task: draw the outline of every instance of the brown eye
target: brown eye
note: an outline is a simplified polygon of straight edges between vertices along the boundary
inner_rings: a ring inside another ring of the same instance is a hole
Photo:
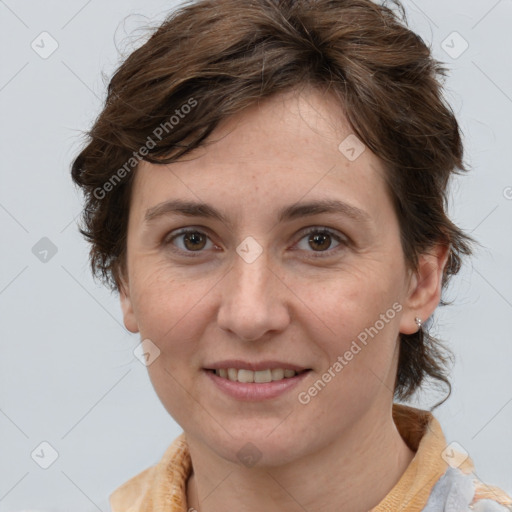
[[[192,251],[197,250],[204,248],[206,241],[206,237],[202,233],[196,232],[192,232],[188,233],[185,233],[183,236],[184,245],[187,249]]]
[[[319,249],[321,251],[327,250],[331,244],[331,235],[327,233],[323,232],[315,233],[309,235],[308,242],[311,247]]]
[[[195,229],[184,229],[173,235],[166,237],[162,243],[166,246],[172,246],[173,251],[186,254],[203,252],[210,238],[202,231]]]
[[[326,228],[310,228],[303,236],[297,245],[299,249],[300,249],[313,254],[307,255],[311,257],[323,257],[326,252],[325,256],[330,256],[342,249],[348,245],[348,240],[332,231]],[[337,244],[335,247],[331,249],[334,240]],[[303,242],[304,239],[306,243]]]

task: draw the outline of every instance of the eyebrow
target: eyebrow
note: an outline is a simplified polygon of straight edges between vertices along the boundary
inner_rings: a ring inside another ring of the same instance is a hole
[[[301,203],[297,203],[284,207],[278,211],[277,217],[279,222],[290,221],[299,218],[325,213],[334,213],[341,214],[359,223],[369,223],[371,219],[368,213],[354,206],[339,200],[331,199],[326,199]],[[180,215],[192,217],[199,217],[215,219],[223,223],[231,229],[233,228],[232,222],[224,216],[221,212],[211,205],[201,202],[195,202],[179,200],[169,200],[148,209],[145,214],[145,222],[149,223],[158,218],[164,216],[173,215]]]

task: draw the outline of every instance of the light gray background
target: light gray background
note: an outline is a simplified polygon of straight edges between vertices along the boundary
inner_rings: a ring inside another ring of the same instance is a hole
[[[100,73],[109,77],[119,62],[121,52],[127,53],[138,45],[136,38],[145,34],[137,29],[149,23],[155,25],[176,3],[153,0],[65,1],[0,0],[0,64],[1,154],[0,223],[2,238],[0,274],[1,342],[0,375],[0,511],[41,510],[106,511],[108,494],[129,478],[157,461],[181,429],[164,410],[153,390],[144,367],[132,354],[139,340],[124,329],[117,298],[91,279],[87,259],[88,247],[77,232],[76,221],[82,203],[70,180],[69,166],[81,143],[80,132],[89,128],[101,107],[106,85]],[[442,424],[448,442],[456,441],[471,454],[479,477],[512,493],[512,340],[511,336],[512,300],[512,175],[511,171],[512,109],[511,31],[512,1],[405,1],[411,28],[432,45],[434,55],[450,67],[445,94],[457,114],[464,134],[467,158],[473,172],[454,183],[450,212],[455,221],[479,240],[484,246],[454,281],[447,296],[458,302],[436,312],[436,331],[451,344],[458,358],[452,376],[454,391],[448,402],[434,412]],[[59,458],[45,471],[30,456],[43,440],[53,445]],[[45,60],[30,47],[42,31],[48,31],[60,46]],[[57,247],[57,253],[42,263],[31,250],[45,236]],[[452,32],[457,31],[470,45],[457,59],[452,57],[441,47],[444,40],[456,51],[462,48]],[[415,404],[431,406],[437,397],[426,392]]]

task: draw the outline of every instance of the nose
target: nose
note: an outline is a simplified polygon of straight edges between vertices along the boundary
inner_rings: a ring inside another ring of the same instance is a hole
[[[217,321],[220,328],[233,334],[239,339],[245,341],[253,341],[264,338],[269,333],[275,333],[284,330],[289,323],[290,319],[287,304],[287,287],[274,270],[269,267],[265,250],[256,260],[249,263],[237,254],[234,259],[234,263],[223,280],[220,305],[217,317]]]

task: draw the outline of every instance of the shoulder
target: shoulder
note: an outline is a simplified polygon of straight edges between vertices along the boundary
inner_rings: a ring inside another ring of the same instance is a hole
[[[508,494],[498,487],[488,485],[479,480],[473,472],[467,473],[458,468],[453,467],[449,467],[440,479],[437,481],[432,490],[426,505],[422,512],[508,512],[512,511],[512,499]]]
[[[148,503],[152,506],[151,510],[178,510],[175,505],[187,501],[184,492],[186,482],[191,470],[191,462],[186,439],[182,432],[167,449],[158,463],[142,471],[114,490],[109,499],[112,512],[139,512],[147,509]]]
[[[129,512],[138,510],[139,506],[147,491],[154,472],[157,466],[151,466],[136,475],[117,488],[110,496],[109,499],[112,512]]]

